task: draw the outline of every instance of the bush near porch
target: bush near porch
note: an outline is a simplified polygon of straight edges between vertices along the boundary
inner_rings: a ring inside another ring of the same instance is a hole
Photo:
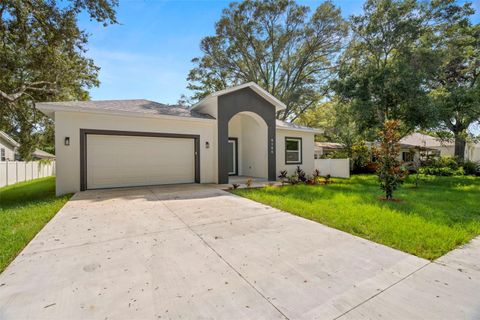
[[[373,175],[355,175],[350,180],[334,179],[335,183],[327,185],[300,185],[280,187],[267,187],[259,189],[238,189],[231,192],[297,215],[347,232],[427,259],[434,259],[439,257],[458,246],[466,243],[480,233],[480,178],[464,176],[452,177],[421,176],[421,183],[417,189],[412,182],[407,181],[396,191],[395,196],[400,201],[379,201],[383,194],[378,185],[377,177]]]
[[[21,183],[2,188],[0,188],[0,272],[2,272],[8,265],[43,227],[60,209],[69,200],[70,195],[59,197],[55,197],[55,177],[49,177]]]

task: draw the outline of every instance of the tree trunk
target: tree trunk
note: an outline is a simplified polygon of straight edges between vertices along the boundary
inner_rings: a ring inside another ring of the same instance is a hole
[[[460,134],[459,135],[458,133],[454,135],[455,139],[455,145],[454,154],[458,161],[460,162],[464,162],[465,158],[465,153],[466,141],[464,137]]]

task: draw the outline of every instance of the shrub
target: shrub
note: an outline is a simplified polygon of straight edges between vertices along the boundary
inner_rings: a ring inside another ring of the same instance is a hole
[[[464,175],[465,173],[464,169],[458,163],[455,158],[451,157],[440,157],[436,158],[432,158],[425,162],[419,170],[420,173],[428,175],[445,176],[451,176]]]
[[[299,167],[301,166],[297,166],[297,168],[295,172],[296,176],[297,176],[298,180],[304,183],[306,183],[307,179],[305,172]]]
[[[283,170],[281,171],[280,172],[280,176],[279,174],[278,179],[279,177],[283,186],[287,181],[288,179],[287,174],[287,170]]]
[[[313,173],[313,179],[315,184],[321,183],[320,182],[321,174],[319,170],[317,169],[315,169]]]
[[[352,153],[353,171],[358,172],[362,172],[365,168],[370,162],[371,158],[371,152],[367,146],[366,145],[364,141],[362,141],[358,143],[353,145],[351,149]]]
[[[466,160],[463,164],[463,167],[465,174],[470,175],[480,175],[480,163]]]
[[[463,168],[462,167],[455,169],[454,169],[447,167],[423,167],[419,169],[419,172],[426,175],[443,176],[455,176],[464,175],[465,173]]]
[[[295,185],[299,183],[300,182],[297,175],[295,174],[296,175],[292,175],[288,177],[288,183],[292,185]]]
[[[324,177],[324,182],[325,184],[329,184],[333,182],[331,180],[331,176],[332,175],[328,174]]]

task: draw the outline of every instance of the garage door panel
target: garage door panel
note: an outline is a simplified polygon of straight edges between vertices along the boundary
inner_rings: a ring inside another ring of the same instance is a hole
[[[165,184],[182,183],[192,183],[195,179],[195,169],[194,140],[189,138],[176,138],[100,135],[87,135],[87,189]]]

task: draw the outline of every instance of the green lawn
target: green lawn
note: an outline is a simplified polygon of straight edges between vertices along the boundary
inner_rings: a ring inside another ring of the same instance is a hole
[[[50,177],[30,181],[13,185],[8,187],[0,188],[0,272],[2,272],[6,267],[28,243],[69,199],[70,195],[59,197],[55,197],[55,177]]]
[[[314,186],[303,185],[279,187],[269,187],[258,189],[236,189],[234,193],[297,215],[412,254],[429,259],[435,259],[480,234],[480,178],[470,177],[422,177],[420,186],[416,188],[408,181],[393,195],[401,201],[389,202],[378,200],[383,195],[378,186],[376,175],[359,175],[347,180],[337,179],[334,184]]]

